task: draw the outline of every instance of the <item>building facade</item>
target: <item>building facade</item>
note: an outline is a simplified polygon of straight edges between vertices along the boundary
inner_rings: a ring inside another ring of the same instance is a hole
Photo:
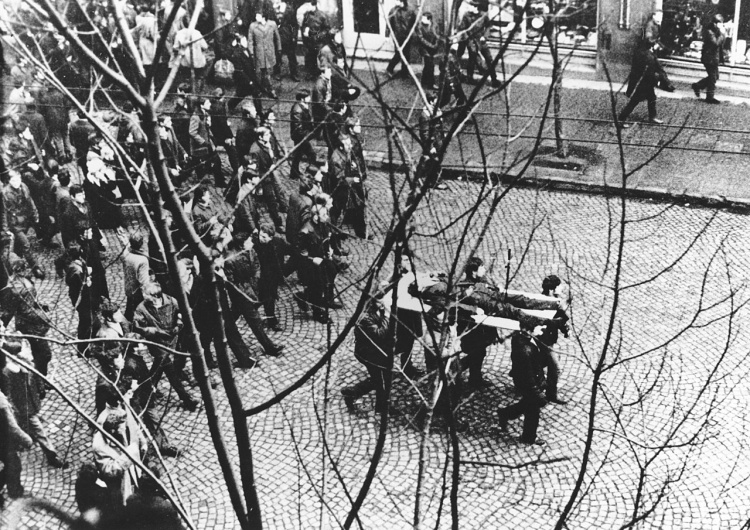
[[[514,51],[522,53],[536,48],[543,37],[541,30],[545,18],[554,10],[559,22],[558,42],[562,48],[572,50],[578,64],[596,71],[602,78],[605,65],[610,72],[619,76],[629,69],[633,50],[649,17],[656,11],[662,12],[661,39],[664,48],[658,53],[668,71],[686,75],[701,75],[700,55],[703,25],[715,14],[722,14],[727,35],[725,53],[724,78],[750,84],[750,0],[567,0],[530,2],[521,27],[514,31],[514,13],[524,11],[525,0],[509,0],[496,2],[492,0],[488,10],[494,24],[490,41],[498,44],[511,33],[515,35]],[[348,50],[362,57],[385,58],[394,52],[393,44],[386,31],[386,16],[394,0],[355,0],[340,0],[344,41]],[[432,13],[438,28],[447,28],[452,0],[424,0],[424,10]],[[546,43],[539,47],[542,58],[546,53]],[[412,0],[411,7],[417,8]]]

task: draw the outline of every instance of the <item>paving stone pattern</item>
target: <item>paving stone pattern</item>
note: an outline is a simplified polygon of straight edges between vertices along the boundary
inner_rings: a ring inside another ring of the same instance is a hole
[[[614,262],[619,236],[620,199],[514,189],[501,201],[478,253],[490,261],[497,255],[493,275],[503,283],[505,252],[512,249],[510,287],[537,291],[545,274],[555,273],[569,280],[573,298],[571,339],[560,339],[561,394],[570,404],[544,408],[539,435],[549,442],[544,448],[519,445],[520,422],[512,422],[509,436],[498,432],[495,408],[514,401],[509,375],[509,341],[492,347],[484,370],[492,385],[467,398],[457,413],[470,427],[459,435],[461,465],[458,495],[460,528],[552,528],[573,487],[583,451],[591,395],[592,371],[608,333],[608,310],[618,302],[607,362],[630,359],[603,373],[590,463],[582,496],[573,511],[570,528],[611,528],[629,522],[636,509],[648,511],[663,488],[664,497],[640,528],[727,528],[740,526],[749,517],[746,510],[750,473],[744,411],[748,392],[746,292],[738,290],[736,322],[727,320],[729,288],[742,288],[750,257],[746,239],[748,218],[730,213],[628,201],[624,258],[621,271]],[[365,476],[379,431],[372,395],[359,402],[362,415],[348,414],[338,389],[365,376],[365,370],[353,359],[351,336],[314,379],[273,408],[249,419],[258,491],[266,528],[336,528],[343,522]],[[413,422],[430,379],[412,382],[396,378],[393,399],[405,415],[390,419],[383,458],[359,517],[363,528],[411,528],[422,436]],[[202,412],[186,413],[161,382],[168,402],[165,425],[172,442],[186,451],[181,457],[166,462],[186,507],[198,528],[237,528]],[[285,330],[272,336],[287,346],[280,358],[263,357],[256,369],[235,372],[246,406],[261,404],[305,373],[321,356],[327,342],[327,328],[299,312],[289,294],[298,288],[294,279],[282,291],[278,311]],[[72,467],[64,471],[48,468],[37,446],[23,456],[26,491],[74,512],[73,486],[78,467],[90,458],[91,429],[55,394],[48,395],[43,410],[52,437]],[[475,183],[451,182],[449,191],[435,191],[419,209],[414,240],[418,268],[444,270],[458,247],[467,211],[480,187]],[[382,236],[391,220],[392,200],[388,174],[370,172],[370,217],[374,241],[347,240],[352,268],[337,280],[345,308],[334,312],[334,336],[355,304],[367,266],[381,249]],[[450,439],[438,425],[423,442],[424,478],[420,501],[422,519],[429,528],[450,526],[450,504],[443,476]],[[68,348],[55,347],[51,375],[86,410],[93,411],[94,373]],[[53,319],[62,331],[73,332],[75,319],[62,281],[51,275],[39,284],[40,297],[53,309]],[[107,268],[112,296],[123,303],[121,268],[117,262]],[[231,440],[231,415],[221,387],[216,394],[225,436]],[[489,207],[482,204],[468,230],[468,243],[473,244]],[[24,522],[25,528],[54,528],[47,515],[30,514]],[[109,232],[108,263],[119,249],[115,235]],[[618,274],[623,289],[616,300],[610,286]],[[255,352],[260,350],[243,323],[241,331]],[[38,248],[50,269],[54,253]],[[637,495],[640,467],[646,468],[642,491]],[[424,366],[420,349],[416,349],[417,366]],[[231,457],[237,462],[236,448],[231,441]]]

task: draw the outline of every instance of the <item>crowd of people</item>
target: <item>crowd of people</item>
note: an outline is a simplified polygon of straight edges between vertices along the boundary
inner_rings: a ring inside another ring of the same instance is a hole
[[[0,483],[12,498],[24,495],[19,454],[37,441],[52,467],[68,466],[45,431],[40,412],[48,387],[37,375],[49,376],[53,353],[49,340],[51,334],[73,342],[77,353],[98,371],[93,408],[98,426],[91,444],[92,458],[78,471],[77,499],[82,512],[93,507],[113,516],[132,503],[157,503],[163,495],[140,466],[181,454],[162,427],[163,410],[173,393],[189,413],[200,406],[190,388],[196,384],[187,366],[190,338],[177,299],[186,291],[208,369],[217,368],[216,342],[224,336],[239,369],[251,369],[258,361],[237,328],[242,316],[266,356],[282,356],[284,327],[275,308],[288,277],[296,273],[301,290],[290,293],[299,309],[324,324],[343,306],[336,290],[336,278],[349,268],[344,240],[373,238],[368,217],[367,170],[359,121],[350,106],[360,91],[347,77],[348,68],[338,32],[313,0],[298,8],[285,2],[245,1],[237,17],[223,15],[226,23],[214,32],[200,13],[195,30],[188,27],[193,12],[179,13],[163,59],[155,61],[154,48],[168,5],[155,12],[151,4],[124,5],[124,13],[145,70],[159,90],[175,70],[177,77],[171,111],[158,116],[158,137],[169,177],[179,193],[183,211],[171,212],[157,201],[155,185],[143,171],[149,147],[138,111],[128,101],[90,113],[75,109],[59,91],[46,84],[32,63],[19,56],[11,68],[12,89],[4,106],[0,215],[0,318],[4,339],[0,346],[3,375],[0,396],[2,469]],[[482,365],[488,346],[499,339],[495,329],[471,323],[469,305],[522,320],[512,360],[522,403],[500,412],[500,423],[526,413],[523,441],[534,443],[538,410],[547,401],[561,403],[556,394],[557,365],[551,348],[566,317],[531,323],[516,308],[535,306],[527,300],[498,300],[479,260],[471,262],[459,291],[434,297],[433,306],[450,310],[464,357],[455,370],[469,372],[468,387],[482,387]],[[497,84],[486,41],[486,5],[472,1],[456,36],[446,41],[435,32],[430,13],[423,14],[412,37],[426,66],[421,76],[428,100],[418,122],[423,164],[432,164],[443,140],[441,106],[465,103],[459,57],[469,50],[469,82],[481,56],[493,84]],[[422,333],[422,315],[405,310],[398,313],[396,343],[390,345],[382,306],[374,296],[356,330],[355,356],[367,366],[370,378],[341,392],[350,411],[369,389],[377,392],[376,410],[383,411],[392,363],[382,353],[393,348],[407,377],[420,376],[412,361],[412,348]],[[30,49],[41,51],[74,97],[90,87],[85,62],[54,29],[30,25],[20,31]],[[77,27],[88,30],[88,42],[99,59],[133,69],[107,7],[95,1],[66,15]],[[266,102],[277,97],[270,75],[279,76],[284,56],[293,82],[299,79],[296,51],[298,34],[306,50],[304,67],[314,84],[309,88],[298,87],[289,117],[293,152],[277,137],[277,111]],[[54,272],[64,283],[77,320],[75,332],[59,327],[39,296],[36,283]],[[164,241],[134,224],[124,205],[142,199],[151,218],[163,220],[173,243],[178,274],[171,274]],[[404,45],[415,17],[406,4],[398,4],[388,17],[397,42]],[[122,266],[123,305],[112,299],[105,261],[115,255]],[[188,241],[193,231],[210,251],[213,270],[208,275]],[[440,90],[435,91],[434,63],[445,41],[451,48],[441,68]],[[39,257],[31,233],[39,244],[59,251],[53,267]],[[531,388],[538,393],[544,374],[540,367],[548,367],[546,399],[526,398]],[[422,173],[430,187],[444,189],[436,169]],[[536,339],[530,331],[544,325],[554,339]],[[427,370],[444,366],[425,349]],[[174,220],[175,212],[189,219],[188,231]],[[170,388],[168,395],[157,387],[165,374]],[[387,67],[390,74],[403,58],[398,53]],[[214,62],[207,58],[208,40],[213,44]],[[114,249],[106,233],[118,235]],[[16,336],[4,332],[13,321]],[[229,79],[235,89],[219,86]],[[549,307],[563,311],[553,298]]]

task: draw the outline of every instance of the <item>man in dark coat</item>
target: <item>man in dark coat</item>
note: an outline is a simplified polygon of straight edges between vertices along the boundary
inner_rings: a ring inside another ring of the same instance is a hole
[[[322,44],[330,30],[330,23],[326,14],[319,9],[317,4],[317,0],[310,0],[313,8],[305,14],[301,27],[303,42],[305,49],[305,67],[311,79],[315,79],[319,73],[318,68],[318,52]]]
[[[311,216],[311,208],[313,204],[313,198],[322,191],[319,184],[323,177],[321,170],[314,166],[310,166],[307,173],[312,173],[311,168],[315,169],[315,175],[311,175],[303,177],[299,186],[298,191],[290,194],[288,210],[286,221],[286,239],[292,246],[297,247],[299,232],[304,225],[308,222]]]
[[[58,159],[62,161],[67,161],[72,155],[72,150],[68,134],[69,116],[69,103],[65,96],[60,92],[53,89],[45,91],[43,99],[39,103],[49,134],[47,147],[51,153],[55,153]]]
[[[235,85],[235,96],[230,101],[229,106],[232,110],[249,95],[253,98],[256,106],[260,108],[260,100],[262,89],[259,85],[258,80],[256,76],[255,63],[251,54],[246,45],[242,45],[246,38],[240,35],[236,35],[232,42],[229,58],[235,68],[233,76],[233,80]]]
[[[175,101],[175,105],[172,116],[172,122],[175,135],[183,149],[187,152],[190,150],[190,134],[189,132],[192,109],[188,106],[188,97],[184,94],[180,94],[180,89],[189,90],[188,84],[181,84],[178,88],[178,96]]]
[[[383,413],[388,411],[388,389],[390,385],[391,371],[393,360],[392,339],[389,333],[389,320],[386,315],[382,301],[372,296],[365,310],[355,328],[355,341],[354,354],[357,360],[364,365],[368,373],[368,377],[354,385],[342,388],[341,392],[349,412],[357,412],[355,401],[373,390],[376,392],[375,413]]]
[[[102,373],[97,380],[95,392],[96,407],[98,415],[105,409],[107,403],[120,400],[119,394],[126,395],[131,392],[130,404],[141,417],[142,421],[153,437],[163,457],[176,457],[180,451],[170,443],[161,425],[162,414],[156,406],[155,389],[150,378],[148,367],[142,355],[147,349],[141,344],[112,342],[106,345],[97,356]],[[108,308],[102,311],[102,318],[111,319],[112,315]],[[137,338],[136,334],[129,334],[129,338]]]
[[[13,169],[10,173],[9,184],[2,189],[9,229],[14,233],[14,250],[17,255],[27,261],[33,274],[40,278],[44,278],[44,273],[41,268],[36,255],[32,250],[27,234],[31,228],[37,228],[39,221],[39,214],[28,187],[22,180],[21,175]]]
[[[8,484],[8,495],[12,498],[18,498],[24,496],[24,489],[21,482],[22,462],[19,453],[30,449],[33,443],[31,439],[20,427],[15,418],[13,408],[4,393],[0,390],[0,492]],[[0,510],[4,504],[4,498],[0,495]]]
[[[211,353],[211,344],[216,342],[219,337],[219,329],[216,324],[213,301],[213,287],[206,284],[202,276],[197,275],[194,280],[190,295],[194,318],[208,368],[213,369],[218,367],[217,361]],[[235,319],[232,318],[226,291],[222,276],[223,272],[219,269],[217,277],[219,296],[224,324],[224,334],[226,343],[237,359],[237,364],[240,368],[249,369],[255,366],[256,362],[238,330]]]
[[[402,65],[400,73],[402,76],[406,76],[408,72],[408,62],[410,54],[410,47],[411,41],[407,39],[414,25],[416,17],[415,12],[408,7],[407,0],[396,0],[395,5],[390,11],[388,15],[388,20],[393,33],[393,37],[397,46],[403,46],[402,52],[406,60]],[[387,73],[393,77],[396,66],[402,62],[401,56],[397,50],[387,66]]]
[[[458,43],[453,43],[450,47],[445,59],[440,66],[440,77],[438,89],[438,106],[443,107],[447,105],[451,102],[451,96],[455,97],[456,101],[456,106],[461,106],[465,104],[467,100],[461,82],[462,73],[459,60],[457,55]]]
[[[628,86],[626,94],[631,98],[618,116],[618,121],[621,127],[628,128],[629,124],[623,123],[640,101],[647,101],[649,118],[649,123],[660,124],[664,122],[657,118],[655,89],[659,81],[657,63],[651,45],[643,41],[634,52]]]
[[[350,214],[355,233],[358,237],[367,238],[366,213],[366,191],[363,176],[357,158],[353,155],[351,138],[343,134],[339,139],[338,146],[332,154],[330,164],[328,193],[332,196],[333,204],[331,211],[331,222],[335,225],[343,224],[345,217]]]
[[[485,66],[489,71],[492,87],[500,86],[493,64],[493,59],[487,41],[487,35],[490,31],[491,25],[487,12],[478,10],[479,3],[475,0],[469,2],[467,9],[463,16],[459,25],[459,32],[462,32],[462,40],[468,48],[469,56],[467,67],[467,82],[471,84],[477,84],[473,76],[478,60],[478,56],[481,55],[485,62]],[[462,55],[459,50],[458,57]]]
[[[7,285],[0,292],[0,319],[3,325],[7,325],[14,316],[16,330],[23,334],[38,337],[28,339],[33,357],[35,367],[43,376],[48,374],[48,366],[52,358],[52,352],[48,340],[45,338],[51,327],[51,321],[48,314],[49,308],[38,300],[36,287],[31,279],[24,262],[16,259],[10,265],[10,274]]]
[[[282,56],[286,55],[288,59],[290,77],[292,81],[298,82],[297,72],[298,68],[296,53],[297,41],[297,36],[299,29],[295,11],[292,5],[288,2],[282,0],[277,6],[277,15],[279,36],[280,36],[281,47],[277,56],[274,71],[275,75],[280,79]]]
[[[644,27],[643,36],[643,40],[649,42],[654,49],[656,54],[663,46],[660,39],[660,31],[663,15],[662,11],[654,11]],[[668,92],[675,92],[675,87],[669,79],[667,74],[657,56],[656,63],[657,69],[659,76],[659,88]]]
[[[423,67],[421,79],[421,85],[426,89],[432,89],[435,81],[434,72],[434,64],[436,53],[437,55],[440,40],[433,27],[433,18],[431,12],[424,12],[421,17],[421,20],[415,31],[415,39],[418,51],[423,60]]]
[[[19,364],[8,358],[5,367],[2,371],[2,386],[13,406],[18,424],[32,439],[38,443],[46,457],[50,466],[57,468],[67,468],[68,464],[60,459],[54,444],[48,436],[41,413],[42,401],[45,393],[43,381],[37,376]],[[21,349],[16,355],[21,361],[31,364],[33,360],[29,347],[21,342]]]
[[[286,346],[275,344],[268,336],[264,328],[257,308],[261,303],[258,297],[258,283],[260,272],[260,265],[251,237],[243,240],[241,235],[236,235],[230,245],[230,252],[223,264],[223,269],[226,279],[227,292],[232,304],[232,318],[236,319],[242,315],[264,351],[265,355],[272,356],[279,356]]]
[[[302,89],[296,93],[296,102],[292,107],[290,113],[290,136],[295,145],[292,160],[289,178],[294,179],[299,179],[301,175],[300,170],[300,164],[303,159],[306,159],[308,163],[316,163],[316,155],[311,143],[309,136],[313,131],[315,126],[313,122],[310,108],[311,98],[308,89]]]
[[[190,104],[193,109],[193,113],[190,119],[189,131],[190,139],[190,154],[199,179],[212,172],[214,178],[214,184],[218,187],[225,187],[225,180],[222,171],[220,159],[211,136],[210,119],[208,112],[211,107],[210,99],[199,100],[193,97]]]
[[[257,171],[261,179],[260,185],[263,201],[276,227],[277,232],[284,232],[284,226],[281,212],[286,211],[286,204],[284,200],[282,189],[275,171],[270,171],[276,162],[275,154],[272,143],[272,135],[271,130],[265,127],[261,127],[257,129],[258,139],[256,143],[251,146],[249,155],[255,158],[258,167]]]
[[[269,223],[262,223],[258,232],[253,238],[253,245],[259,260],[260,272],[258,291],[259,301],[263,303],[266,317],[266,326],[275,331],[283,331],[275,312],[276,302],[278,298],[278,288],[283,282],[285,276],[291,273],[285,261],[286,256],[291,254],[291,247],[284,238],[276,234],[273,225]]]
[[[332,70],[329,67],[321,72],[317,79],[313,88],[312,96],[311,111],[315,127],[325,122],[330,112],[333,97],[332,90]]]
[[[483,362],[487,354],[488,347],[497,341],[497,330],[491,327],[475,323],[469,314],[459,307],[458,312],[458,331],[461,336],[461,349],[467,355],[462,364],[469,369],[468,389],[473,390],[479,390],[484,384],[482,372]],[[486,271],[483,261],[477,257],[471,257],[468,262],[465,269],[466,279],[466,284],[462,286],[464,289],[479,290],[486,286],[491,286],[486,276]]]
[[[256,203],[256,187],[259,182],[259,178],[257,168],[257,163],[254,157],[247,157],[247,160],[240,170],[237,188],[235,216],[233,226],[235,233],[241,233],[252,234],[258,230],[261,222],[261,216]]]
[[[498,413],[500,430],[506,432],[508,421],[524,416],[523,430],[520,441],[525,444],[544,445],[544,440],[537,438],[537,430],[539,422],[541,409],[546,405],[545,392],[546,383],[537,340],[534,335],[541,332],[540,327],[533,328],[521,321],[521,330],[514,333],[511,342],[512,376],[517,390],[521,395],[520,401],[507,407],[500,407]]]
[[[78,186],[70,186],[70,199],[63,199],[61,203],[60,230],[63,242],[66,248],[76,241],[80,245],[87,264],[92,270],[91,276],[92,288],[94,298],[101,297],[109,298],[109,294],[105,271],[101,260],[100,251],[102,236],[94,219],[90,208],[86,202],[83,190]]]
[[[239,167],[239,160],[235,144],[235,138],[231,128],[228,122],[228,110],[226,101],[224,97],[224,90],[221,88],[216,88],[213,93],[214,98],[211,105],[210,114],[211,118],[210,122],[211,134],[215,145],[219,146],[223,146],[227,154],[233,172],[237,171]]]
[[[172,348],[176,346],[178,335],[182,327],[182,319],[175,299],[163,293],[160,284],[150,283],[143,291],[144,301],[136,308],[133,324],[133,329],[147,340]],[[187,410],[194,411],[199,403],[187,392],[172,359],[172,354],[156,345],[148,345],[153,361],[150,371],[152,383],[156,388],[162,376],[165,372],[169,381]]]
[[[343,306],[335,300],[335,280],[338,273],[339,267],[333,258],[337,243],[335,238],[331,237],[330,219],[325,197],[316,197],[310,211],[310,218],[300,229],[297,242],[297,268],[300,281],[305,287],[304,292],[298,303],[301,309],[307,309],[308,305],[312,305],[313,318],[320,322],[325,323],[329,322],[329,317],[325,308],[339,309]]]
[[[700,98],[700,91],[706,90],[706,103],[715,104],[721,103],[715,97],[716,84],[719,78],[719,66],[723,61],[723,47],[726,37],[726,33],[723,27],[723,18],[721,14],[715,14],[709,23],[703,28],[703,45],[701,53],[701,61],[707,71],[707,76],[696,83],[691,85],[696,97]]]

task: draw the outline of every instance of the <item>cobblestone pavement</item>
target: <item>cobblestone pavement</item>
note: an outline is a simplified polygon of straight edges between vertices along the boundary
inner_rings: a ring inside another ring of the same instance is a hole
[[[619,199],[521,189],[510,192],[501,202],[479,253],[487,257],[500,256],[492,274],[504,281],[503,255],[511,248],[511,287],[537,291],[544,276],[554,272],[569,280],[574,300],[572,311],[573,336],[560,342],[561,394],[570,404],[544,408],[539,434],[549,442],[544,448],[519,445],[520,422],[512,422],[510,436],[497,431],[495,407],[512,402],[508,342],[492,347],[484,371],[492,384],[465,400],[458,413],[470,427],[459,435],[461,465],[458,498],[461,528],[548,528],[554,524],[572,489],[583,450],[591,396],[592,370],[606,335],[609,309],[615,301],[619,304],[609,359],[629,360],[603,373],[591,460],[581,500],[574,507],[570,528],[612,528],[625,522],[661,498],[641,528],[727,528],[740,526],[749,516],[746,509],[750,479],[750,450],[745,441],[748,356],[744,281],[750,252],[746,239],[750,223],[745,216],[643,202],[628,202],[621,284],[629,286],[616,300],[608,287],[617,271],[613,260],[618,242]],[[349,415],[338,391],[366,374],[353,357],[350,336],[325,369],[281,404],[249,419],[263,520],[267,528],[339,528],[365,476],[378,432],[373,395],[360,402],[361,415]],[[359,520],[364,528],[410,529],[414,511],[421,434],[412,422],[429,382],[396,379],[393,398],[405,415],[390,420],[384,454]],[[172,442],[186,450],[179,458],[166,460],[175,485],[198,529],[237,527],[202,412],[186,413],[173,399],[164,420]],[[293,382],[318,360],[326,344],[327,329],[299,312],[289,296],[295,284],[282,289],[279,311],[285,330],[273,336],[288,347],[280,358],[263,357],[256,369],[235,373],[247,406],[260,404]],[[90,458],[90,428],[55,394],[48,395],[43,411],[55,442],[72,467],[64,472],[47,467],[37,446],[23,456],[26,491],[74,512],[73,486],[78,467]],[[458,245],[463,213],[478,190],[477,183],[451,182],[449,191],[435,192],[419,210],[414,240],[419,268],[444,269]],[[386,173],[372,172],[370,186],[372,241],[348,240],[352,268],[337,280],[346,307],[336,312],[332,333],[341,327],[358,294],[359,279],[379,249],[391,215],[391,193]],[[450,505],[442,476],[449,440],[442,429],[434,427],[425,443],[421,517],[429,527],[450,525]],[[55,347],[51,376],[88,411],[93,410],[94,374],[70,349]],[[74,330],[74,317],[61,280],[51,276],[39,284],[39,293],[62,330]],[[123,302],[120,266],[115,262],[108,269],[112,297]],[[231,435],[230,413],[220,387],[217,393],[225,435]],[[738,312],[734,322],[726,318],[730,303],[724,301],[730,286],[741,289],[733,303]],[[36,514],[25,520],[25,528],[53,528],[47,517]],[[488,208],[483,204],[468,234],[473,242]],[[117,255],[117,238],[110,232],[108,261]],[[241,328],[249,344],[259,352],[246,327]],[[52,252],[43,252],[51,270]],[[421,352],[416,351],[417,365],[423,366]],[[639,494],[639,469],[645,472]]]

